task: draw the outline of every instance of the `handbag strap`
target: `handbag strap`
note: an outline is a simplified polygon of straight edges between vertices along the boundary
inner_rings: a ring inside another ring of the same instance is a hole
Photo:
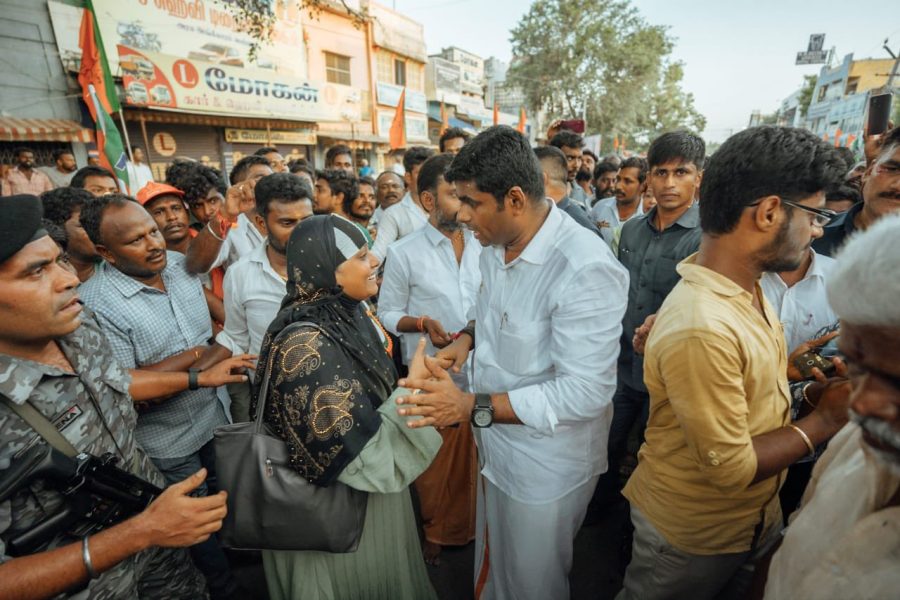
[[[268,358],[260,385],[260,394],[257,403],[257,408],[254,425],[254,433],[261,433],[264,418],[264,414],[268,393],[268,386],[275,354],[271,349]],[[321,327],[311,322],[297,322],[291,324],[283,329],[273,340],[272,346],[293,329],[301,327],[311,327],[325,334]]]
[[[22,404],[17,404],[5,395],[0,394],[0,398],[12,412],[16,414],[41,436],[50,446],[69,457],[73,458],[79,454],[75,447],[59,432],[55,426],[28,401]]]

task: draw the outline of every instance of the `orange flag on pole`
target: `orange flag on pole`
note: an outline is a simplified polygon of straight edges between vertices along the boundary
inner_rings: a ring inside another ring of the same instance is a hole
[[[449,120],[445,105],[443,100],[441,100],[440,107],[441,124],[440,133],[441,135],[449,129]]]
[[[613,143],[613,147],[615,151],[618,151],[619,147],[619,139],[617,133],[614,137]]]
[[[852,134],[847,135],[846,145],[847,147],[851,147],[854,142],[857,138],[858,137]]]
[[[526,111],[523,105],[520,109],[519,121],[518,122],[517,129],[520,133],[525,134],[526,128]]]
[[[107,64],[105,52],[99,37],[99,30],[95,22],[92,2],[88,1],[85,5],[79,32],[79,46],[82,50],[82,56],[80,70],[77,79],[82,88],[83,99],[94,121],[98,121],[94,101],[89,92],[89,86],[93,84],[97,99],[107,114],[111,114],[120,109],[118,97],[115,90],[115,85]]]
[[[495,101],[493,108],[493,125],[495,126],[499,124],[499,106]]]
[[[842,136],[843,131],[839,128],[838,127],[835,133],[835,142],[834,140],[835,147],[839,147],[840,145],[840,140]]]
[[[394,118],[391,125],[389,137],[390,143],[390,147],[392,150],[406,147],[405,120],[405,87],[404,87],[399,98]]]

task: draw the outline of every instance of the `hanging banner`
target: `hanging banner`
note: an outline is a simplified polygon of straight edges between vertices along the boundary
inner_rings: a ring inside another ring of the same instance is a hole
[[[153,108],[239,116],[253,116],[313,122],[360,120],[361,109],[359,92],[353,88],[337,84],[312,82],[280,75],[273,72],[184,59],[162,54],[139,51],[119,44],[117,54],[123,78],[127,104]]]

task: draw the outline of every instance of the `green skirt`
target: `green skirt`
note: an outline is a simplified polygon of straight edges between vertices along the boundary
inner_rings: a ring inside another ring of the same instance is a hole
[[[316,552],[264,551],[263,556],[266,578],[271,600],[438,600],[429,579],[423,558],[408,487],[401,492],[392,494],[369,493],[365,525],[358,549],[355,553],[339,554]]]

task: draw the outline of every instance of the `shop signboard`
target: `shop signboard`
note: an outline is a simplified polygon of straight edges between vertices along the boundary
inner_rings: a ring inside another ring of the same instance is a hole
[[[120,45],[116,52],[122,73],[127,105],[225,115],[272,118],[312,122],[354,120],[360,120],[360,93],[353,88],[337,84],[311,82],[265,70],[245,68],[148,52]]]
[[[378,104],[391,107],[396,107],[404,87],[382,82],[376,82],[376,91]],[[427,111],[427,101],[424,93],[416,91],[406,88],[406,93],[404,105],[406,110],[425,114]]]

